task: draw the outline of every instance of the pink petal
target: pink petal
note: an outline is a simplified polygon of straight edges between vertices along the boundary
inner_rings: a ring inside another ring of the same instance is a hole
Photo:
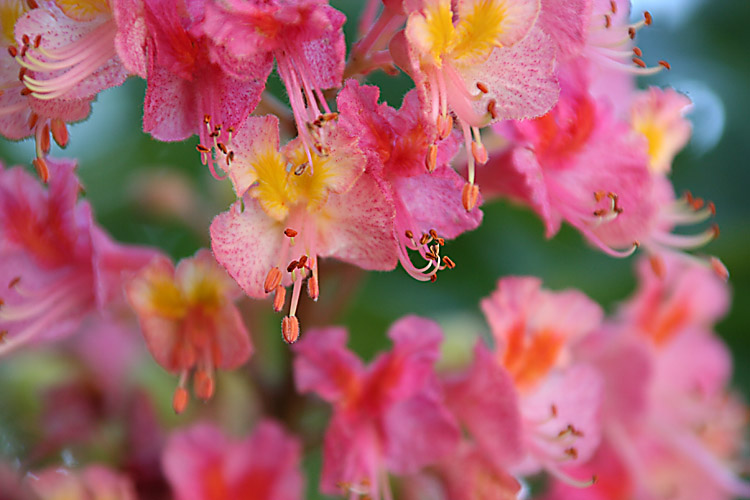
[[[248,295],[255,298],[266,298],[264,284],[267,274],[272,267],[279,265],[279,253],[284,237],[284,226],[266,215],[256,200],[246,196],[233,204],[228,211],[215,217],[210,228],[212,250],[217,260]]]
[[[240,198],[257,179],[257,175],[254,164],[261,155],[279,151],[279,119],[271,114],[263,117],[249,117],[236,132],[232,141],[232,148],[235,153],[234,159],[228,169],[236,195]]]
[[[542,30],[551,37],[557,48],[558,59],[563,60],[576,56],[582,51],[586,43],[593,5],[593,0],[570,0],[563,2],[556,0],[542,0],[542,8],[538,23]]]
[[[421,394],[396,404],[384,416],[384,430],[386,446],[386,462],[389,469],[397,474],[408,474],[417,472],[421,468],[449,457],[455,453],[460,437],[460,432],[457,424],[440,400],[434,394]]]
[[[343,328],[331,328],[317,329],[307,332],[295,345],[294,375],[297,391],[304,393],[313,391],[328,402],[344,401],[354,396],[359,389],[363,366],[358,357],[346,348],[347,338],[347,331]]]
[[[522,455],[521,430],[521,417],[518,399],[512,379],[506,371],[496,363],[492,355],[482,343],[478,342],[475,348],[475,359],[466,375],[446,381],[446,396],[450,408],[471,433],[474,440],[496,466],[502,469],[518,462]]]
[[[461,116],[467,115],[486,116],[488,101],[494,98],[499,119],[523,120],[543,115],[556,104],[559,94],[559,86],[554,72],[555,48],[548,36],[536,27],[522,40],[511,47],[495,48],[484,63],[460,69],[467,89],[475,89],[478,81],[482,83],[490,90],[483,98],[470,103],[471,109],[466,112],[460,109],[454,109]],[[485,124],[468,122],[473,126],[482,126]]]
[[[147,75],[147,54],[146,47],[147,29],[144,17],[143,0],[112,0],[111,4],[114,17],[118,29],[115,41],[115,46],[120,59],[127,70],[145,79]]]

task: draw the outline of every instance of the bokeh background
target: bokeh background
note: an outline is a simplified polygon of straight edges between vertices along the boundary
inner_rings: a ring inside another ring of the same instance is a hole
[[[730,345],[735,361],[735,384],[750,399],[750,223],[750,121],[750,64],[746,53],[750,47],[750,2],[741,0],[635,0],[633,13],[649,10],[655,18],[654,25],[639,32],[637,43],[652,60],[667,59],[673,70],[639,82],[643,85],[670,85],[692,97],[694,138],[675,161],[672,177],[678,193],[686,189],[716,204],[721,237],[701,251],[719,256],[730,270],[734,298],[731,311],[717,329]],[[478,303],[493,290],[498,277],[514,274],[539,275],[550,289],[578,287],[610,311],[634,289],[633,259],[612,259],[589,247],[576,232],[566,226],[553,240],[545,240],[542,223],[530,211],[502,201],[484,205],[484,222],[480,228],[447,244],[447,252],[457,264],[457,269],[441,273],[435,284],[415,282],[399,269],[389,273],[365,273],[346,266],[323,263],[321,301],[312,308],[303,303],[303,328],[318,324],[342,324],[350,328],[352,348],[367,358],[388,345],[384,332],[393,321],[404,314],[418,314],[438,320],[448,332],[448,363],[468,355],[468,336],[487,334]],[[177,259],[190,255],[207,244],[208,226],[212,216],[226,209],[233,197],[228,181],[216,183],[199,163],[195,137],[180,144],[161,144],[140,131],[144,82],[132,78],[122,86],[100,94],[89,120],[71,127],[71,143],[63,154],[79,158],[79,171],[98,221],[119,241],[158,246]],[[295,426],[320,430],[327,416],[324,407],[300,416],[298,400],[276,397],[290,390],[287,349],[280,340],[279,316],[271,314],[270,302],[242,302],[258,353],[248,367],[220,378],[217,399],[205,408],[192,409],[180,420],[170,414],[169,403],[176,380],[145,356],[133,379],[146,388],[160,419],[168,426],[176,426],[201,416],[216,415],[232,428],[241,430],[262,411],[293,422]],[[0,361],[0,454],[8,458],[23,457],[41,424],[33,415],[40,408],[39,393],[66,371],[50,354],[38,361],[26,354],[21,361]],[[33,156],[33,143],[0,141],[0,156],[6,165],[28,164]],[[383,97],[397,108],[410,80],[375,74],[368,80],[381,86]],[[332,0],[332,4],[356,20],[360,1]],[[315,452],[305,461],[313,479],[319,464],[319,454]],[[283,99],[281,82],[274,75],[269,88]],[[246,396],[248,373],[255,379],[250,397]],[[347,35],[351,43],[356,23],[348,23]]]

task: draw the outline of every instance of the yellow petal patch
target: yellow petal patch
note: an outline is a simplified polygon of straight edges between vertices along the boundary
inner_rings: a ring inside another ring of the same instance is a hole
[[[420,49],[424,53],[429,53],[436,65],[440,66],[442,57],[449,49],[455,37],[455,29],[453,24],[450,0],[439,0],[435,2],[429,2],[424,8],[422,13],[416,14],[409,19],[408,33],[410,38]]]
[[[3,46],[15,45],[14,28],[17,21],[22,15],[28,11],[27,5],[24,1],[16,0],[4,0],[0,2],[0,23],[2,26]]]
[[[170,276],[162,275],[155,275],[150,277],[149,284],[149,305],[156,314],[162,317],[177,319],[181,318],[186,314],[187,308],[186,302],[180,290]]]
[[[69,17],[78,21],[90,21],[101,15],[110,13],[111,11],[108,0],[54,0],[58,7]]]
[[[451,51],[452,58],[459,61],[466,61],[486,58],[494,47],[501,46],[500,39],[504,32],[503,28],[507,17],[507,5],[505,0],[474,0],[463,2],[459,15],[459,20],[457,24],[455,42]]]
[[[257,176],[257,185],[252,188],[251,195],[257,199],[266,213],[274,219],[281,221],[288,215],[289,208],[296,203],[296,199],[290,196],[290,191],[288,187],[288,178],[292,175],[287,172],[286,163],[279,152],[270,149],[255,157],[252,162]]]

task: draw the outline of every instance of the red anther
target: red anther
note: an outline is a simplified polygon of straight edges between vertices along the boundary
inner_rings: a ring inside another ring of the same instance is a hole
[[[439,237],[437,238],[436,239],[436,243],[437,241],[438,245],[442,246],[446,243],[445,242],[444,238]]]
[[[319,297],[319,281],[315,275],[313,275],[308,279],[307,286],[308,295],[313,301],[317,301]]]
[[[280,285],[282,278],[282,274],[278,267],[274,267],[270,269],[264,282],[264,289],[267,294],[273,291]]]
[[[583,437],[584,435],[584,433],[571,425],[568,426],[572,435],[573,435],[577,437]]]
[[[636,29],[632,27],[629,27],[628,29],[628,33],[629,37],[631,40],[635,38],[636,34]]]
[[[466,211],[471,211],[476,205],[478,200],[479,190],[478,186],[474,184],[466,183],[463,188],[462,193],[462,204]]]
[[[228,152],[228,151],[226,147],[223,143],[219,142],[217,142],[217,147],[222,153],[226,155]]]
[[[64,121],[60,119],[53,119],[51,122],[51,130],[52,136],[56,143],[62,148],[66,147],[69,139],[68,132],[66,125]]]
[[[285,303],[286,293],[286,289],[280,285],[276,287],[273,303],[273,310],[276,312],[280,312],[283,308]]]
[[[617,4],[615,0],[610,0],[610,8],[612,13],[615,14],[617,13]]]
[[[448,269],[453,269],[455,268],[455,264],[454,261],[447,256],[444,256],[442,259]]]
[[[307,162],[305,162],[295,168],[294,173],[297,177],[298,176],[302,175],[307,167]]]
[[[210,115],[206,114],[204,116],[204,122],[205,124],[209,124],[211,120],[211,119]]]
[[[229,165],[230,162],[233,161],[234,157],[234,151],[229,151],[228,155],[226,160],[228,165]]]
[[[555,418],[557,418],[558,414],[558,410],[556,405],[554,404],[552,404],[550,408],[552,417]]]
[[[602,191],[597,191],[595,192],[594,193],[594,197],[596,201],[596,202],[600,202],[606,195],[606,193]]]
[[[287,237],[292,238],[298,235],[298,232],[293,229],[289,228],[284,229],[284,233]]]
[[[656,255],[649,256],[649,261],[651,268],[654,273],[654,275],[661,279],[665,278],[666,270],[664,260],[660,256]]]
[[[637,57],[634,57],[632,60],[636,65],[642,68],[646,68],[647,65],[646,64],[644,61]]]
[[[288,264],[287,268],[287,272],[291,273],[293,271],[297,268],[298,262],[297,260],[293,260]]]
[[[435,239],[439,238],[438,237],[438,235],[435,229],[431,229],[427,232]]]
[[[27,69],[24,67],[22,67],[19,71],[18,77],[19,81],[23,82]],[[23,90],[22,93],[23,95]]]
[[[641,57],[642,57],[643,54],[641,49],[637,47],[633,47],[633,51],[636,56]]]
[[[230,127],[232,126],[228,127],[227,131],[229,134],[233,134],[235,130],[234,127]]]
[[[718,224],[713,224],[711,227],[711,229],[713,233],[713,237],[714,239],[718,238],[720,234],[720,230]]]
[[[437,122],[438,135],[441,140],[447,138],[450,134],[453,128],[453,119],[451,115],[439,115]]]
[[[26,0],[26,2],[30,9],[34,9],[38,8],[38,2],[37,4],[36,0]]]
[[[36,113],[31,113],[28,124],[29,128],[30,129],[34,129],[39,117]]]
[[[593,215],[597,217],[601,217],[607,214],[608,210],[604,209],[597,209],[593,211]]]
[[[51,148],[50,133],[49,125],[45,124],[42,131],[41,135],[39,139],[40,143],[40,148],[45,154],[49,152]]]
[[[427,154],[425,158],[425,165],[428,172],[433,173],[437,166],[437,158],[438,148],[436,144],[431,144],[428,148]]]
[[[209,373],[202,369],[198,369],[194,375],[193,384],[195,395],[200,399],[204,401],[210,400],[214,393],[215,385],[213,376]]]
[[[302,255],[299,260],[297,264],[297,268],[300,269],[304,268],[306,264],[308,259],[307,255]]]
[[[4,330],[0,331],[0,343],[1,343],[5,342],[8,334],[8,332],[7,330]]]
[[[17,276],[10,281],[8,285],[8,288],[11,289],[13,288],[20,282],[21,278],[20,276]]]
[[[420,241],[420,245],[426,245],[429,241],[430,236],[426,233],[425,233],[421,236]]]
[[[729,277],[729,272],[725,265],[717,258],[712,256],[709,260],[710,265],[714,273],[720,278],[724,281],[727,281]]]
[[[486,149],[484,145],[476,142],[472,142],[471,144],[472,155],[476,163],[481,165],[485,164],[488,160],[488,154]]]
[[[21,58],[25,57],[28,47],[29,46],[26,45],[22,46],[20,52],[20,56]]]
[[[32,92],[31,90],[27,88],[23,88],[20,92],[21,95],[23,96],[27,96],[31,94]]]
[[[649,26],[652,24],[653,20],[652,16],[649,11],[644,11],[644,17],[645,23],[648,27]]]
[[[22,35],[22,43],[26,46],[28,46],[30,43],[30,39],[28,35],[27,34],[23,34],[25,35]]]
[[[413,232],[410,230],[406,230],[405,233],[406,238],[411,240],[412,238],[413,240]]]
[[[31,161],[35,168],[38,175],[42,181],[42,182],[47,183],[49,179],[49,170],[46,162],[42,157],[38,157]]]
[[[692,193],[689,191],[685,191],[684,196],[688,204],[692,205],[694,199]]]
[[[188,402],[189,397],[188,393],[186,389],[182,387],[178,387],[175,391],[173,398],[172,405],[174,410],[176,414],[180,414],[186,409]]]
[[[437,256],[434,252],[430,251],[429,251],[425,253],[425,258],[426,256],[429,260],[436,261],[437,261]]]
[[[493,99],[489,101],[487,108],[487,110],[490,114],[492,118],[492,119],[496,119],[498,116],[496,109],[496,101]]]
[[[221,132],[222,128],[222,124],[218,124],[214,126],[214,132],[218,134],[217,135]]]
[[[476,86],[481,93],[487,94],[489,91],[488,87],[483,83],[482,82],[478,82],[477,81]]]
[[[714,216],[716,215],[716,208],[714,202],[710,201],[709,203],[708,201],[707,207],[713,217]]]
[[[641,245],[640,241],[636,240],[634,240],[633,245],[635,248],[639,248]]]
[[[578,457],[578,453],[576,448],[572,447],[571,447],[564,450],[566,455],[567,455],[573,459],[577,459]]]
[[[605,17],[605,28],[610,28],[611,26],[611,18],[609,14],[607,14],[603,17]]]
[[[9,46],[8,49],[8,53],[9,53],[11,57],[15,58],[18,54],[18,51],[16,47],[14,46]]]
[[[41,41],[42,38],[40,33],[35,37],[34,42],[34,48],[39,48]]]
[[[196,150],[201,153],[209,153],[210,151],[211,150],[207,147],[201,144],[197,144],[196,146]]]
[[[432,283],[436,282],[437,278],[437,276],[438,275],[434,274],[430,276],[430,280]]]
[[[695,210],[699,210],[703,208],[705,201],[701,198],[694,198],[691,203],[692,208]]]
[[[282,321],[282,337],[284,341],[288,344],[292,344],[298,340],[299,336],[299,322],[296,316],[285,316]]]
[[[668,62],[664,60],[661,60],[657,63],[668,70],[671,70],[671,66]]]

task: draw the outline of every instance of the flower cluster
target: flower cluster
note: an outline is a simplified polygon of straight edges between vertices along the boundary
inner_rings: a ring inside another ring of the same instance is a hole
[[[37,179],[22,167],[0,168],[0,358],[10,360],[25,347],[55,346],[78,367],[44,395],[42,441],[25,462],[0,463],[0,496],[23,499],[79,498],[128,500],[169,497],[179,500],[296,500],[303,497],[302,458],[321,441],[323,460],[319,491],[351,499],[514,499],[539,493],[544,499],[724,499],[750,495],[750,486],[741,479],[746,407],[729,388],[732,361],[713,329],[729,307],[728,272],[719,259],[690,253],[719,236],[715,224],[686,234],[680,227],[703,224],[716,214],[714,205],[688,193],[678,198],[670,179],[673,160],[690,140],[690,99],[672,88],[636,88],[635,78],[671,69],[664,59],[652,64],[634,41],[638,31],[654,22],[649,11],[632,23],[628,0],[369,0],[360,19],[358,40],[346,54],[345,15],[321,0],[0,0],[0,134],[13,141],[34,137]],[[448,368],[440,363],[450,356],[438,323],[415,315],[400,319],[387,333],[394,346],[367,363],[347,348],[347,330],[341,327],[307,328],[303,289],[314,303],[336,285],[334,260],[369,271],[403,270],[416,281],[437,282],[439,272],[456,268],[449,242],[483,223],[482,205],[502,197],[532,208],[552,238],[566,221],[594,247],[615,258],[638,253],[639,289],[611,315],[579,290],[549,291],[534,277],[504,277],[481,305],[491,335],[475,342],[472,359]],[[209,246],[176,263],[160,249],[116,243],[95,221],[77,175],[75,160],[51,157],[52,142],[64,149],[70,139],[67,124],[86,119],[97,94],[131,77],[146,80],[142,129],[158,141],[182,141],[197,135],[195,160],[234,192],[203,231]],[[194,413],[190,395],[223,409],[253,380],[240,420],[216,409],[212,420],[169,431],[143,385],[139,351],[145,346],[155,362],[177,379],[170,403],[175,414]],[[244,297],[268,300],[279,314],[288,366],[285,383],[238,369],[247,362],[268,362],[268,342],[258,338],[260,310]],[[79,468],[69,459],[61,468],[39,460],[74,443],[101,440],[117,442],[117,452]],[[403,73],[414,83],[397,108],[381,101],[380,88],[365,81],[371,72]],[[265,88],[274,69],[283,84],[289,107]],[[326,430],[313,417],[330,411]],[[107,432],[108,421],[119,422],[122,433]],[[252,430],[236,420],[257,422]],[[288,389],[280,398],[274,384]]]

